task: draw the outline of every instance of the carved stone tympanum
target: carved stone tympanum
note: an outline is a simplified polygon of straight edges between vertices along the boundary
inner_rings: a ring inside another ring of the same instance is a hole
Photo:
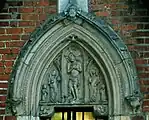
[[[47,76],[43,82],[43,84],[41,90],[41,97],[40,104],[51,104],[51,105],[56,103],[61,104],[87,104],[85,105],[96,104],[103,103],[107,101],[106,89],[105,84],[104,77],[102,73],[102,72],[92,56],[83,48],[76,42],[71,40],[71,39],[75,39],[74,38],[73,36],[70,40],[70,44],[61,51],[55,58],[47,70]]]

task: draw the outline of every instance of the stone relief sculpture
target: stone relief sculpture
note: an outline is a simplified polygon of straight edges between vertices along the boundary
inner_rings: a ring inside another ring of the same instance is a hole
[[[49,77],[49,81],[47,82],[49,82],[50,90],[50,101],[53,102],[58,102],[59,101],[58,96],[59,98],[58,94],[59,90],[60,78],[57,73],[56,70],[54,70],[50,73]]]
[[[68,95],[70,100],[72,98],[71,102],[74,102],[79,101],[79,91],[80,77],[79,77],[81,72],[82,72],[81,62],[76,58],[80,56],[80,53],[75,54],[76,51],[74,49],[74,51],[69,49],[68,57],[67,55],[65,56],[67,60],[67,72],[69,76],[68,85],[68,93],[69,91]]]
[[[77,43],[73,42],[72,42],[58,54],[51,64],[47,70],[47,75],[48,73],[46,80],[43,81],[43,83],[41,91],[41,102],[46,102],[46,103],[51,105],[56,103],[61,104],[61,103],[66,104],[77,104],[94,103],[103,102],[107,100],[106,89],[106,87],[104,83],[104,77],[98,66],[94,60],[82,47],[77,45]]]
[[[48,96],[48,94],[47,85],[43,85],[42,87],[41,94],[42,92],[41,97],[42,102],[43,101],[46,101]]]
[[[98,73],[97,68],[93,67],[89,70],[89,94],[90,100],[88,101],[93,102],[97,101],[96,100],[97,95],[99,87],[101,81],[100,81]]]
[[[100,92],[99,90],[100,96],[100,100],[103,101],[107,100],[106,95],[105,85],[103,83],[100,88]]]

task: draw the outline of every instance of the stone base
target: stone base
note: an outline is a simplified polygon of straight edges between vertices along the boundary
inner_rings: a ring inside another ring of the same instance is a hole
[[[115,117],[110,117],[109,120],[131,120],[129,116],[113,116]]]
[[[17,120],[40,120],[39,117],[27,116],[19,116],[18,115]]]

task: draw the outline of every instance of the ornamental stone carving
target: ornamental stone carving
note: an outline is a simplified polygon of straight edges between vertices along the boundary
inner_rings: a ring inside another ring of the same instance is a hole
[[[73,40],[69,40],[71,41],[69,45],[62,50],[55,58],[47,70],[47,77],[43,82],[43,84],[41,88],[41,97],[40,104],[41,106],[47,103],[52,105],[56,103],[61,104],[90,104],[95,104],[102,103],[106,101],[107,101],[107,96],[104,77],[99,67],[92,56],[83,48]],[[72,36],[68,38],[70,39],[74,39],[74,36],[72,38]],[[76,36],[75,37],[75,38],[79,39]],[[41,113],[41,115],[43,111],[42,109]]]
[[[140,93],[136,95],[134,91],[139,90],[137,83],[137,73],[133,61],[127,48],[120,38],[103,20],[85,12],[82,8],[82,10],[74,4],[69,4],[65,11],[63,8],[59,11],[59,15],[47,19],[44,24],[40,26],[31,34],[30,38],[21,51],[21,52],[17,59],[9,82],[9,86],[7,98],[7,102],[8,112],[13,115],[22,116],[37,116],[38,118],[41,116],[49,116],[53,115],[55,107],[83,107],[85,106],[94,108],[94,112],[97,116],[106,115],[111,119],[116,120],[121,116],[138,114],[141,104]],[[81,6],[81,0],[76,0]]]

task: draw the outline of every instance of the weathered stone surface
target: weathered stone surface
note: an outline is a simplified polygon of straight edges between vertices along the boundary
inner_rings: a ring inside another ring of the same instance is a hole
[[[9,85],[9,90],[7,99],[8,103],[8,108],[12,114],[19,116],[51,116],[54,112],[54,107],[79,107],[85,105],[85,106],[94,107],[95,116],[106,115],[113,116],[114,120],[120,119],[115,115],[137,114],[141,105],[139,89],[137,85],[137,76],[133,61],[127,48],[119,37],[110,27],[103,23],[103,21],[85,13],[79,10],[76,6],[72,5],[65,12],[51,19],[50,18],[32,34],[29,41],[22,50],[14,68]]]
[[[19,116],[18,115],[17,120],[40,120],[40,118],[39,117],[27,116]]]

